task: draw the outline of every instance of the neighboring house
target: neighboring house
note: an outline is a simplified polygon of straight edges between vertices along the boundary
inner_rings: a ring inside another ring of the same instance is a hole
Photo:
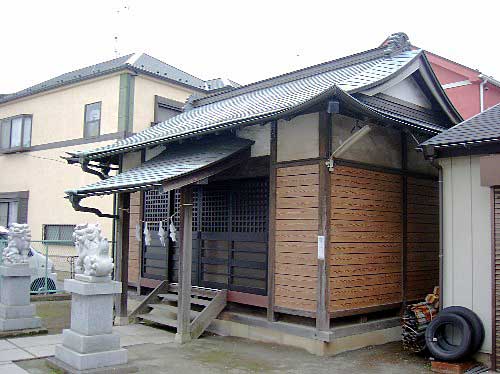
[[[332,354],[348,349],[400,339],[400,311],[406,303],[421,299],[439,283],[439,226],[437,170],[414,149],[421,142],[462,121],[437,80],[423,51],[412,49],[405,33],[394,34],[381,47],[220,93],[204,95],[189,99],[185,112],[133,136],[110,144],[75,153],[67,160],[85,167],[98,164],[106,175],[106,165],[122,166],[120,174],[66,191],[76,210],[94,207],[95,197],[116,195],[118,202],[117,279],[147,288],[157,287],[131,316],[175,327],[182,342],[187,334],[197,338],[228,301],[239,304],[240,311],[250,307],[251,314],[228,313],[222,333],[301,346],[319,354]],[[127,287],[115,308],[119,317],[127,318]],[[164,245],[158,238],[160,222],[165,230],[173,222],[176,241],[165,235]],[[189,324],[190,301],[197,306],[196,319]],[[146,225],[151,234],[135,240],[136,226],[141,233]],[[179,296],[183,300],[178,311],[174,305]],[[287,324],[276,322],[276,318],[289,318]],[[110,214],[109,210],[95,213]]]
[[[467,119],[499,103],[500,103],[500,82],[480,72],[427,51],[426,55],[435,73],[452,102],[464,119]]]
[[[442,182],[441,200],[443,216],[442,229],[443,254],[442,259],[442,301],[444,306],[460,305],[471,309],[479,315],[485,327],[486,335],[481,351],[489,354],[493,353],[492,362],[495,368],[500,352],[500,264],[500,104],[497,105],[426,141],[422,145],[425,156],[440,165]]]
[[[83,173],[77,164],[68,168],[61,157],[89,146],[102,146],[124,138],[180,113],[187,98],[194,93],[213,92],[226,86],[228,82],[220,80],[204,81],[145,54],[132,54],[64,74],[13,94],[0,95],[0,226],[6,226],[13,222],[26,222],[30,224],[34,240],[49,239],[71,240],[74,224],[96,219],[92,214],[75,212],[63,199],[65,190],[76,184],[94,181],[95,176]],[[95,206],[107,211],[113,211],[113,198],[106,197],[93,200]],[[112,221],[101,218],[100,222],[107,237],[112,239]]]

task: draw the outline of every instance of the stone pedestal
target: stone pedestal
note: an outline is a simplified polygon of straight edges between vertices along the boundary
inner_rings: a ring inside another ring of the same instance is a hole
[[[5,265],[0,266],[1,285],[0,290],[0,331],[26,330],[31,329],[36,329],[41,327],[41,319],[35,316],[35,306],[30,303],[30,288],[32,271],[27,263],[23,264]]]
[[[71,319],[71,328],[63,330],[63,343],[55,348],[55,359],[79,371],[119,366],[127,363],[127,350],[120,348],[120,336],[112,332],[113,322],[113,306],[114,294],[121,293],[121,283],[102,277],[93,277],[77,276],[78,279],[67,279],[64,283],[64,289],[72,294]]]

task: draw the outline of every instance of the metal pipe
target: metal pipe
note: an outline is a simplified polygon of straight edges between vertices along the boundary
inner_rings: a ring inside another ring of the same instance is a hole
[[[483,112],[484,110],[484,87],[487,82],[488,82],[488,79],[483,77],[483,81],[480,84],[480,111]]]
[[[444,226],[443,191],[443,169],[441,165],[433,159],[431,159],[431,163],[434,167],[438,169],[439,177],[438,176],[439,198],[439,293],[440,291],[439,297],[440,299],[439,308],[440,312],[443,308],[443,294],[444,272]]]

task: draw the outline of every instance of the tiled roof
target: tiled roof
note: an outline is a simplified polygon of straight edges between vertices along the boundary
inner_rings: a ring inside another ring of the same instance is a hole
[[[212,138],[208,137],[199,140],[195,140],[191,143],[175,144],[169,145],[166,150],[159,155],[137,167],[127,170],[117,175],[74,190],[66,191],[67,195],[84,196],[89,196],[109,194],[113,191],[133,191],[142,188],[152,188],[161,186],[162,182],[183,176],[221,161],[234,154],[249,148],[254,141],[235,137],[221,136],[216,136]]]
[[[373,86],[388,79],[421,55],[422,51],[404,51],[392,56],[387,56],[382,51],[368,51],[369,58],[361,58],[356,54],[350,62],[343,59],[295,73],[279,77],[273,80],[266,81],[264,87],[262,83],[246,86],[222,94],[196,100],[193,108],[166,121],[113,144],[78,154],[84,155],[90,159],[118,153],[128,150],[136,149],[188,136],[211,132],[231,127],[265,120],[294,109],[334,94],[338,90],[351,94]]]
[[[206,92],[217,90],[228,86],[237,87],[238,85],[232,81],[220,79],[214,79],[207,81],[201,79],[163,62],[155,58],[143,53],[144,54],[131,54],[66,73],[15,93],[4,95],[0,95],[0,104],[17,99],[59,87],[100,76],[125,69],[130,69],[150,75],[154,77],[197,89]]]
[[[421,144],[423,146],[448,147],[494,141],[500,141],[500,103],[474,116],[447,130],[437,135]]]

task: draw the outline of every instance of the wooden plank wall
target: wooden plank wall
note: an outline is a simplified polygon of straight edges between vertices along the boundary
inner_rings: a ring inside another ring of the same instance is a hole
[[[402,220],[403,216],[402,179],[400,175],[379,172],[343,166],[337,166],[331,176],[331,236],[330,259],[330,313],[334,315],[365,308],[402,302],[402,268],[403,234]]]
[[[419,179],[412,177],[407,177],[408,188],[407,209],[408,215],[407,222],[408,232],[407,236],[408,270],[407,276],[408,284],[407,301],[419,300],[432,291],[434,286],[439,285],[439,190],[437,181],[426,179]]]
[[[319,169],[318,164],[283,167],[277,168],[276,193],[275,279],[275,306],[288,309],[310,312],[316,311],[317,262],[318,205]]]
[[[141,216],[141,203],[140,192],[130,193],[130,217],[129,240],[129,254],[128,277],[129,284],[138,286],[140,278],[140,264],[141,244],[136,237],[136,225],[140,224]]]

